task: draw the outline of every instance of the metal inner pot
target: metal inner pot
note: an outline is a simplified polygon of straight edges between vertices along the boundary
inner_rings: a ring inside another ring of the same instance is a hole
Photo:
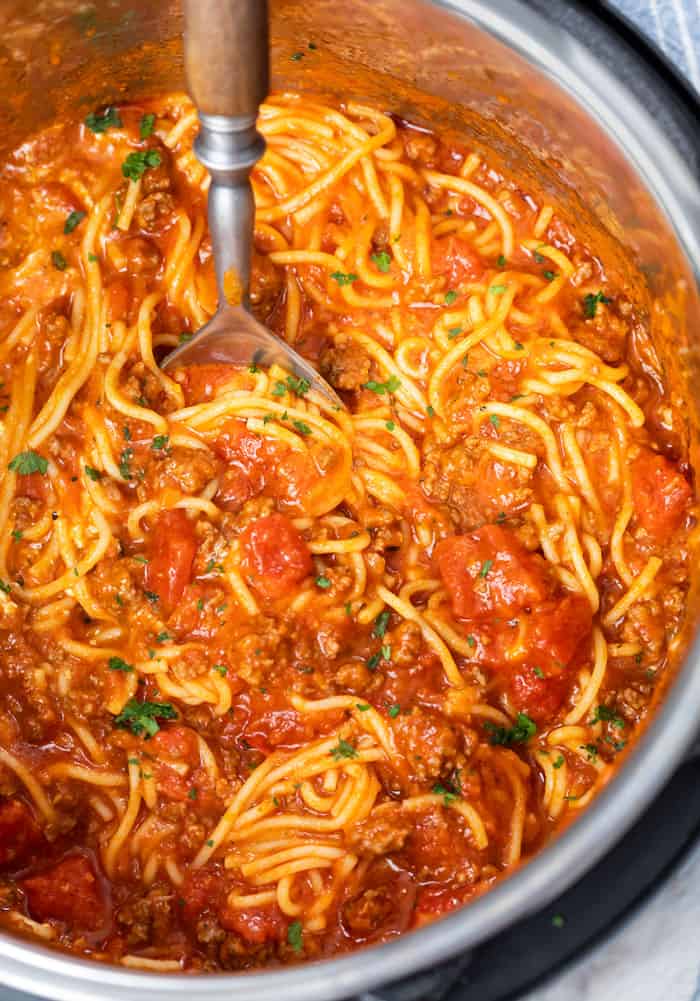
[[[466,142],[533,193],[544,192],[584,242],[594,246],[608,270],[620,276],[637,302],[646,309],[667,380],[687,401],[687,439],[693,468],[698,468],[698,432],[700,316],[697,277],[700,270],[700,189],[698,182],[697,105],[645,54],[641,56],[578,2],[455,0],[431,3],[422,0],[272,0],[273,87],[305,90],[332,100],[357,98]],[[76,1001],[148,997],[161,1001],[195,991],[200,999],[266,1001],[327,1001],[359,995],[379,985],[407,978],[465,950],[545,904],[583,874],[625,831],[659,790],[693,740],[700,711],[700,649],[690,646],[697,618],[700,568],[694,570],[687,623],[679,648],[679,668],[657,714],[618,776],[573,825],[532,861],[469,906],[390,943],[341,958],[270,972],[197,976],[149,974],[93,964],[0,933],[0,982],[49,998]],[[97,0],[80,4],[67,0],[1,0],[0,87],[3,126],[0,145],[5,156],[33,132],[62,116],[76,117],[97,106],[184,88],[178,0]]]

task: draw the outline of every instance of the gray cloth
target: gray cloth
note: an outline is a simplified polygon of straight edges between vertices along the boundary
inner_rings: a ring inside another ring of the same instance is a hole
[[[621,12],[640,30],[649,35],[666,54],[674,65],[692,82],[696,89],[700,92],[700,0],[609,0],[610,5]]]

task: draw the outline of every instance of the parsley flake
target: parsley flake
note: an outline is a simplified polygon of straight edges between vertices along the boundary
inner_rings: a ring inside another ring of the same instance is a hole
[[[330,750],[332,757],[337,761],[346,758],[350,759],[358,757],[358,753],[354,746],[348,741],[344,739],[340,739],[338,744]]]
[[[68,235],[73,232],[80,223],[86,217],[86,212],[82,210],[73,210],[68,216],[64,224],[64,234]]]
[[[131,180],[136,181],[142,178],[146,170],[154,168],[161,164],[161,156],[157,149],[150,149],[148,150],[131,152],[122,165],[122,172],[123,176]]]
[[[170,720],[177,719],[178,715],[175,709],[170,703],[153,702],[147,701],[141,702],[132,697],[125,705],[119,715],[114,718],[114,725],[122,729],[130,729],[133,734],[148,739],[156,734],[160,729],[157,720]]]
[[[20,453],[11,460],[8,466],[9,470],[17,473],[20,475],[30,475],[34,473],[45,475],[48,468],[48,460],[32,450],[28,450]]]

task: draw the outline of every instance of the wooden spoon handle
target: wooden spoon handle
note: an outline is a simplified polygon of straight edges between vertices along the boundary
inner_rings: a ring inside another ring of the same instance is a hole
[[[267,96],[269,81],[268,28],[267,0],[184,0],[185,28],[184,44],[186,73],[190,92],[201,114],[255,120],[259,105]]]

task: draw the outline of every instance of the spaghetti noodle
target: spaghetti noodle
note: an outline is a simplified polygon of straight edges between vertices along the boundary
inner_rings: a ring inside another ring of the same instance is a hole
[[[92,113],[83,123],[58,125],[21,148],[3,170],[0,198],[9,223],[0,276],[1,455],[0,518],[0,917],[9,929],[89,955],[145,970],[232,969],[320,956],[390,937],[467,902],[535,852],[606,783],[649,712],[684,612],[692,497],[669,399],[662,436],[654,417],[663,378],[638,360],[644,334],[635,308],[558,215],[472,153],[354,102],[339,109],[287,93],[264,104],[258,124],[269,148],[252,175],[258,214],[251,299],[259,318],[315,362],[348,404],[338,410],[283,370],[200,365],[163,374],[157,362],[212,315],[216,294],[206,218],[207,176],[191,154],[197,115],[182,96]]]

